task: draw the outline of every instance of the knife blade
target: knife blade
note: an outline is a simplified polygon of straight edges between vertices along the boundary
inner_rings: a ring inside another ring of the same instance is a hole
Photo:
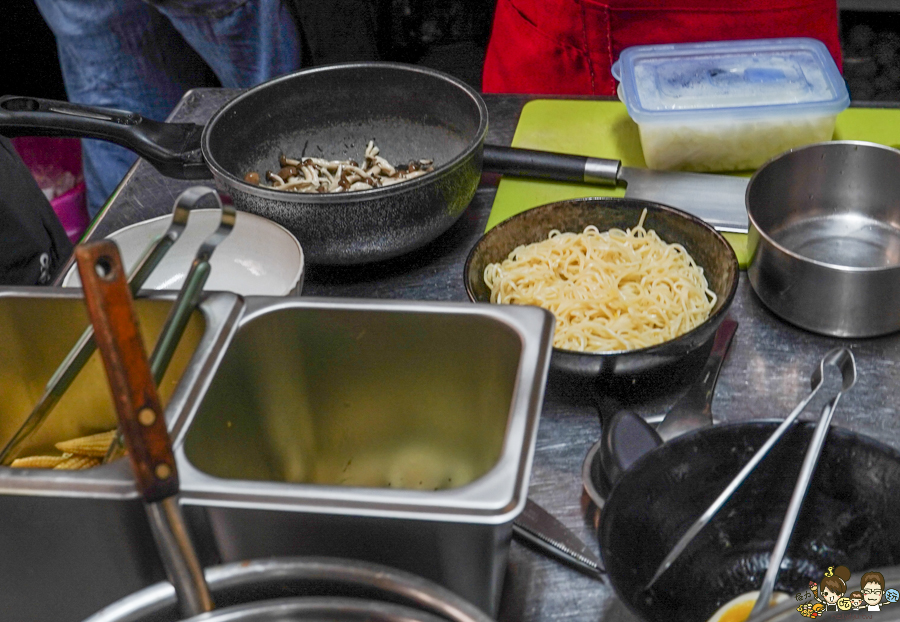
[[[583,541],[544,508],[528,498],[524,510],[513,522],[513,535],[519,540],[537,547],[543,552],[569,565],[580,572],[596,579],[601,579],[606,572],[601,560],[586,545]]]
[[[625,185],[625,197],[652,201],[678,208],[702,219],[721,231],[743,233],[748,232],[748,219],[744,198],[749,179],[725,175],[652,170],[625,166],[618,160],[588,157],[542,151],[485,145],[483,152],[483,169],[509,176],[536,178],[611,186]]]
[[[721,232],[747,233],[749,224],[744,196],[750,179],[725,175],[651,170],[631,167],[620,167],[617,179],[626,183],[625,196],[664,204],[683,210],[705,221]]]

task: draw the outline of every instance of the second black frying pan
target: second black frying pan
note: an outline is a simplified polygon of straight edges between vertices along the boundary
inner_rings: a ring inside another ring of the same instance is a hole
[[[706,428],[677,438],[643,456],[618,480],[602,510],[599,532],[600,546],[607,573],[618,595],[646,621],[704,622],[722,605],[745,592],[759,589],[813,430],[813,424],[798,424],[791,428],[724,507],[649,591],[644,590],[658,565],[688,527],[718,495],[777,426],[779,422],[754,422]],[[900,498],[895,492],[900,486],[900,453],[867,437],[837,428],[831,428],[774,588],[793,596],[814,581],[820,583],[829,566],[846,565],[852,572],[847,591],[869,570],[879,570],[900,564]]]

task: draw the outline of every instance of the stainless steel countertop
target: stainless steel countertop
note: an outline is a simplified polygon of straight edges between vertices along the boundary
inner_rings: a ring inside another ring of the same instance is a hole
[[[840,402],[833,425],[846,427],[900,448],[900,420],[895,390],[900,386],[900,334],[874,339],[846,340],[818,336],[786,324],[763,308],[742,272],[739,289],[730,314],[740,325],[718,381],[713,410],[716,423],[783,417],[808,393],[810,372],[825,352],[836,346],[849,346],[856,356],[860,382]],[[310,268],[302,294],[314,296],[466,301],[462,268],[469,250],[483,233],[496,191],[497,176],[486,175],[466,213],[448,232],[420,251],[377,265],[348,268]],[[513,542],[500,617],[501,621],[635,619],[607,586],[584,576]],[[529,494],[596,550],[596,536],[582,508],[580,472],[583,458],[601,430],[594,408],[568,405],[547,398],[542,414]],[[96,239],[129,224],[171,212],[174,199],[184,189],[197,183],[167,179],[141,160],[126,176],[106,210],[95,222],[87,237]],[[486,95],[490,116],[488,143],[510,145],[522,106],[533,97]],[[216,89],[197,89],[187,94],[169,120],[202,123],[239,91]],[[644,416],[664,413],[679,395],[674,394],[634,408]]]

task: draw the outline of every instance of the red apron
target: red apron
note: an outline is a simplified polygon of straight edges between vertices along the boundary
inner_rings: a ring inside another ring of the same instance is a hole
[[[825,42],[840,70],[841,55],[838,31],[838,11],[835,0],[498,0],[484,66],[483,87],[484,92],[583,95],[614,95],[617,84],[609,70],[623,49],[633,45],[788,37],[812,37]]]

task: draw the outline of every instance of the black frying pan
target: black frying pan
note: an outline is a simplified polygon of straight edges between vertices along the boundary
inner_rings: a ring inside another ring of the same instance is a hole
[[[799,424],[789,430],[728,503],[649,592],[643,589],[664,557],[687,528],[712,501],[774,430],[778,422],[755,422],[706,428],[680,437],[641,457],[616,483],[602,510],[599,534],[601,551],[610,579],[618,595],[645,620],[703,622],[721,606],[739,594],[759,588],[812,432],[814,424]],[[846,565],[853,573],[847,589],[865,572],[895,566],[900,560],[900,453],[867,437],[837,428],[831,428],[775,587],[792,595],[806,590],[810,581],[820,582],[828,566]]]
[[[362,63],[314,68],[277,78],[239,95],[217,111],[205,126],[155,122],[133,113],[32,98],[7,96],[0,98],[0,132],[6,135],[60,135],[105,139],[135,151],[165,175],[182,179],[215,178],[218,188],[231,195],[236,207],[268,218],[285,226],[298,238],[310,263],[349,264],[385,259],[424,245],[448,228],[465,210],[479,184],[483,141],[487,128],[487,110],[478,93],[463,83],[433,70],[396,64]],[[361,161],[367,141],[374,139],[385,157],[394,164],[427,157],[435,160],[436,172],[398,185],[360,192],[326,195],[280,192],[243,182],[245,173],[280,169],[279,156],[317,156]]]
[[[64,102],[12,96],[0,97],[0,133],[7,135],[54,135],[105,139],[133,150],[167,176],[183,179],[215,178],[219,189],[231,195],[236,207],[274,220],[289,229],[300,241],[308,261],[323,264],[355,264],[397,256],[428,243],[455,222],[470,202],[479,183],[488,121],[486,105],[476,90],[448,75],[422,67],[390,63],[349,63],[308,69],[271,80],[238,96],[221,108],[205,125],[160,123],[130,112],[74,105]],[[398,185],[357,192],[328,195],[287,193],[263,188],[243,182],[245,173],[279,169],[280,154],[361,160],[366,143],[374,138],[384,157],[395,164],[422,158],[434,159],[436,172]],[[499,147],[490,149],[492,164],[500,171],[522,170],[566,180],[584,180],[586,157],[555,155],[538,156]],[[612,161],[609,184],[615,184],[616,161]]]

